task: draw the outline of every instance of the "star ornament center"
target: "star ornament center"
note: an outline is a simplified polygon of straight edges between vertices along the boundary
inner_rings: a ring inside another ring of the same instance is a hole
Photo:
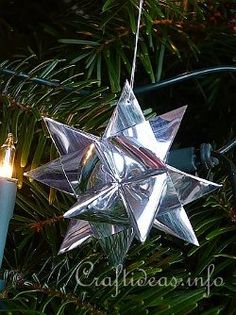
[[[185,205],[220,187],[219,185],[183,172],[172,167],[166,163],[167,156],[184,114],[186,107],[182,107],[147,121],[129,84],[126,82],[120,98],[104,133],[101,138],[92,135],[65,125],[48,118],[44,119],[50,134],[61,157],[30,172],[27,175],[49,186],[76,196],[77,202],[63,216],[72,220],[71,221],[60,250],[63,253],[76,247],[92,237],[97,238],[112,264],[116,265],[122,263],[134,237],[138,238],[142,243],[146,240],[152,227],[156,228],[191,243],[198,245],[197,239],[184,208]],[[92,174],[88,171],[92,169]]]

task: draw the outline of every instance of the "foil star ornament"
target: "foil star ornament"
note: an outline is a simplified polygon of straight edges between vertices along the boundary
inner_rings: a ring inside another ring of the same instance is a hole
[[[74,195],[78,201],[63,216],[71,220],[60,250],[63,253],[77,247],[90,238],[97,238],[103,249],[113,265],[122,264],[130,245],[135,237],[142,242],[146,240],[152,227],[156,228],[191,243],[198,245],[197,239],[184,208],[185,205],[220,187],[220,185],[183,172],[167,164],[168,153],[182,120],[186,107],[182,107],[147,121],[128,82],[126,82],[117,105],[102,137],[97,137],[48,118],[44,119],[51,137],[59,153],[59,158],[28,173],[30,177],[58,190]]]

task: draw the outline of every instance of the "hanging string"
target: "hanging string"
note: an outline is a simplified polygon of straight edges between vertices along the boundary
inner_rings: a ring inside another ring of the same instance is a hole
[[[139,6],[139,10],[137,24],[137,28],[136,32],[135,43],[133,59],[132,68],[131,72],[130,83],[131,89],[133,89],[134,83],[134,79],[136,66],[137,54],[138,45],[140,29],[141,17],[142,12],[143,0],[140,0]]]

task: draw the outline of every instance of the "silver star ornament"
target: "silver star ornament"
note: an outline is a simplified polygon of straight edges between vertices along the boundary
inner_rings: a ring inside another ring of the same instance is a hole
[[[128,82],[126,82],[117,105],[102,137],[97,137],[48,118],[43,118],[60,156],[61,157],[26,174],[28,176],[58,190],[74,195],[78,201],[63,215],[70,220],[69,227],[61,246],[60,253],[66,252],[80,245],[90,238],[96,238],[99,242],[113,265],[122,264],[130,245],[135,237],[142,242],[146,240],[152,227],[156,228],[193,244],[198,245],[197,239],[184,208],[185,205],[220,187],[220,185],[183,172],[167,164],[167,156],[184,114],[186,107],[182,107],[147,121]]]

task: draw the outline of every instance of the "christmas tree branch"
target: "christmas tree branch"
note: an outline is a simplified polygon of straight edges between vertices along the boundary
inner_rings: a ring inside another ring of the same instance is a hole
[[[29,223],[29,227],[36,232],[40,233],[39,232],[44,228],[44,226],[48,225],[49,226],[55,224],[55,223],[63,221],[64,219],[63,215],[59,215],[61,216],[56,216],[52,218],[47,218],[49,219],[39,221],[34,223]]]

